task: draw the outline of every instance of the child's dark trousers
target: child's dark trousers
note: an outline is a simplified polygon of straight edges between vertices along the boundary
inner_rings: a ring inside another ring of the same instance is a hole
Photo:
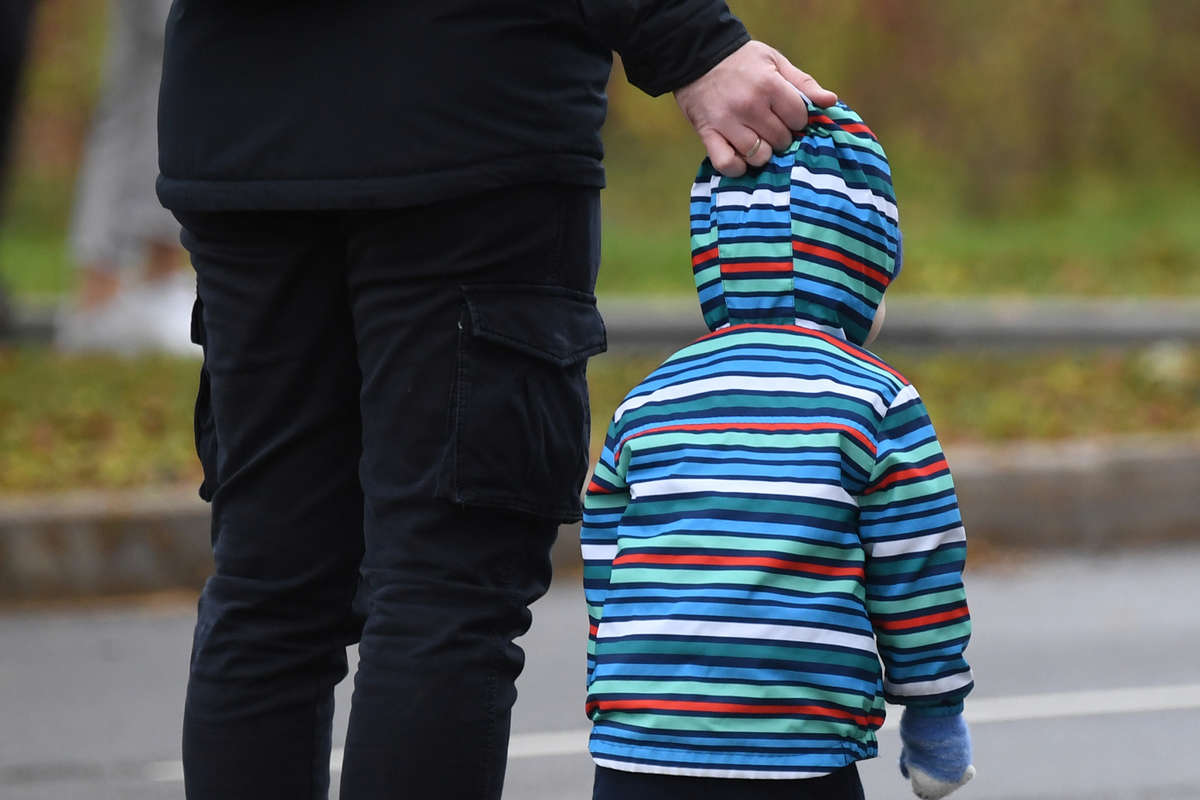
[[[596,767],[593,800],[865,800],[856,765],[851,764],[828,775],[816,778],[789,780],[706,778],[630,772]]]

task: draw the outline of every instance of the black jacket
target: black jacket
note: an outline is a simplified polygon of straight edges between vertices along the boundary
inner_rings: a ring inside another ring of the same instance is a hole
[[[168,208],[205,210],[398,207],[435,201],[485,189],[533,181],[603,186],[601,128],[606,112],[605,90],[613,49],[621,54],[629,80],[647,93],[660,94],[690,83],[749,38],[722,0],[248,0],[175,0],[168,22],[160,111],[160,198]]]

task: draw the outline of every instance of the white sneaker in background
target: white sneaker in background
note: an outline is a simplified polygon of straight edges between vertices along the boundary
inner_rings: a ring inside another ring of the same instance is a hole
[[[154,344],[142,319],[141,304],[131,290],[123,288],[108,302],[86,309],[69,306],[60,309],[56,317],[54,344],[59,351],[70,353],[106,353],[124,356],[132,356],[153,349]]]
[[[56,322],[55,345],[60,351],[72,353],[108,353],[129,356],[155,352],[197,358],[202,356],[201,348],[190,340],[190,317],[196,294],[194,274],[189,271],[170,277],[123,287],[107,304],[91,309],[66,308],[59,312]]]
[[[166,278],[144,282],[136,288],[144,306],[150,336],[155,343],[155,350],[173,355],[199,358],[203,355],[201,348],[191,341],[191,315],[196,296],[195,274],[189,269]]]

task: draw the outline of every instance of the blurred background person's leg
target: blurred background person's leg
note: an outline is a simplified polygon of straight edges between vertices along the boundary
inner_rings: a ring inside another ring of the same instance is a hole
[[[178,245],[178,225],[160,205],[153,189],[157,170],[156,114],[165,21],[170,0],[116,0],[110,12],[110,29],[102,92],[87,142],[78,185],[70,242],[79,275],[75,297],[60,319],[57,342],[62,349],[128,352],[155,350],[184,354],[196,352],[189,340],[187,320],[195,294],[194,279]]]
[[[34,0],[0,0],[0,222],[2,220],[4,193],[7,183],[7,169],[16,117],[15,108],[27,46]],[[4,286],[0,282],[0,338],[11,328],[11,311]]]

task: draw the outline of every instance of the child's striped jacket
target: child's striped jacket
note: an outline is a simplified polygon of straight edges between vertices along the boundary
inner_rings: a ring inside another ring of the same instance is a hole
[[[715,331],[677,352],[634,389],[616,411],[586,496],[582,539],[590,628],[587,671],[592,756],[602,766],[627,770],[715,777],[800,778],[824,774],[876,753],[875,731],[883,721],[885,699],[936,714],[956,713],[973,684],[963,653],[971,628],[961,580],[965,541],[951,476],[921,399],[902,375],[858,345],[895,270],[900,243],[886,162],[873,136],[851,111],[842,107],[815,114],[804,136],[757,175],[724,180],[703,166],[692,195],[693,261],[705,316]]]

